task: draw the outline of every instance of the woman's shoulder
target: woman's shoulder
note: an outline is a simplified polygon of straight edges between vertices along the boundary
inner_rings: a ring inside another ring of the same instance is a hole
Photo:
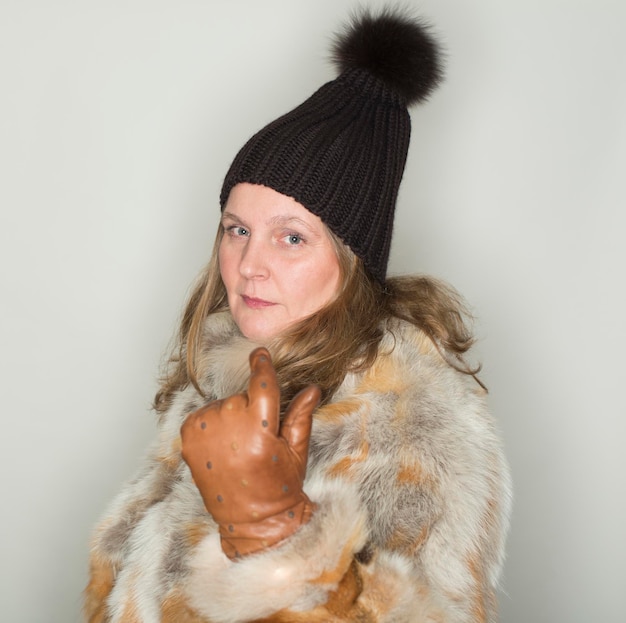
[[[476,434],[488,444],[495,440],[491,415],[488,409],[485,390],[474,378],[453,368],[423,331],[406,321],[394,319],[388,322],[376,359],[368,369],[362,372],[349,374],[331,402],[321,408],[316,416],[318,429],[328,428],[339,435],[351,428],[367,431],[367,436],[373,446],[380,445],[382,449],[420,445],[426,442],[444,446],[448,444],[463,444],[469,434]]]
[[[405,320],[393,317],[385,322],[384,333],[376,360],[366,374],[374,377],[381,374],[381,370],[391,369],[398,378],[410,379],[421,384],[430,384],[434,387],[445,385],[456,391],[466,392],[484,397],[486,393],[484,387],[477,382],[473,375],[461,371],[453,365],[454,355],[446,352],[444,348],[438,345],[424,330]]]
[[[409,321],[396,317],[389,317],[384,322],[380,353],[381,356],[393,355],[412,358],[419,357],[434,358],[435,361],[445,362],[431,338],[427,335],[425,331]]]

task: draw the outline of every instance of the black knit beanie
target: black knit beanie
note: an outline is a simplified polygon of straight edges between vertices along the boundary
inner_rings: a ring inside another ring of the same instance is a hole
[[[426,98],[441,80],[442,72],[438,49],[426,26],[418,20],[397,11],[385,11],[377,17],[365,12],[357,16],[334,41],[333,58],[339,69],[339,77],[323,86],[302,104],[263,128],[248,141],[235,158],[225,178],[220,197],[222,210],[232,188],[242,182],[264,185],[293,198],[319,217],[360,258],[371,275],[381,283],[385,281],[397,194],[405,166],[410,136],[410,121],[407,106]]]

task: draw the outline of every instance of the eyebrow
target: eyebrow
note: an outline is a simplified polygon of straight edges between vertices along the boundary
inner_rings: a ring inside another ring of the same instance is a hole
[[[223,211],[221,217],[220,221],[221,220],[229,219],[237,221],[241,221],[241,219],[236,215],[227,211]]]

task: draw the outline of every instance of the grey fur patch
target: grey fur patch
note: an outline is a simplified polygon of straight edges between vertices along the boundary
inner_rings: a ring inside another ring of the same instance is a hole
[[[122,555],[126,548],[130,536],[134,529],[146,512],[148,505],[145,500],[139,499],[126,509],[125,513],[119,521],[104,531],[99,540],[99,545],[103,552],[112,558],[116,558]]]
[[[168,548],[163,560],[163,570],[168,582],[172,582],[172,584],[186,575],[188,569],[186,563],[188,555],[191,549],[189,545],[187,536],[183,531],[179,530],[171,536]]]

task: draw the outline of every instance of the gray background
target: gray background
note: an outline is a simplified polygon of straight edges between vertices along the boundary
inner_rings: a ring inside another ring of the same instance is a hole
[[[76,622],[85,578],[89,531],[154,434],[154,419],[149,410],[159,362],[173,331],[190,283],[208,257],[217,221],[220,182],[236,150],[260,126],[300,102],[334,73],[326,61],[329,36],[356,3],[344,0],[116,1],[2,1],[0,5],[0,255],[1,291],[0,356],[2,387],[0,579],[2,621]],[[435,23],[448,49],[448,80],[427,105],[413,111],[413,139],[396,222],[391,272],[427,272],[450,281],[468,298],[477,316],[478,350],[514,473],[515,505],[501,600],[502,620],[507,623],[626,621],[624,400],[624,271],[626,108],[626,3],[619,0],[425,0],[415,5]]]

